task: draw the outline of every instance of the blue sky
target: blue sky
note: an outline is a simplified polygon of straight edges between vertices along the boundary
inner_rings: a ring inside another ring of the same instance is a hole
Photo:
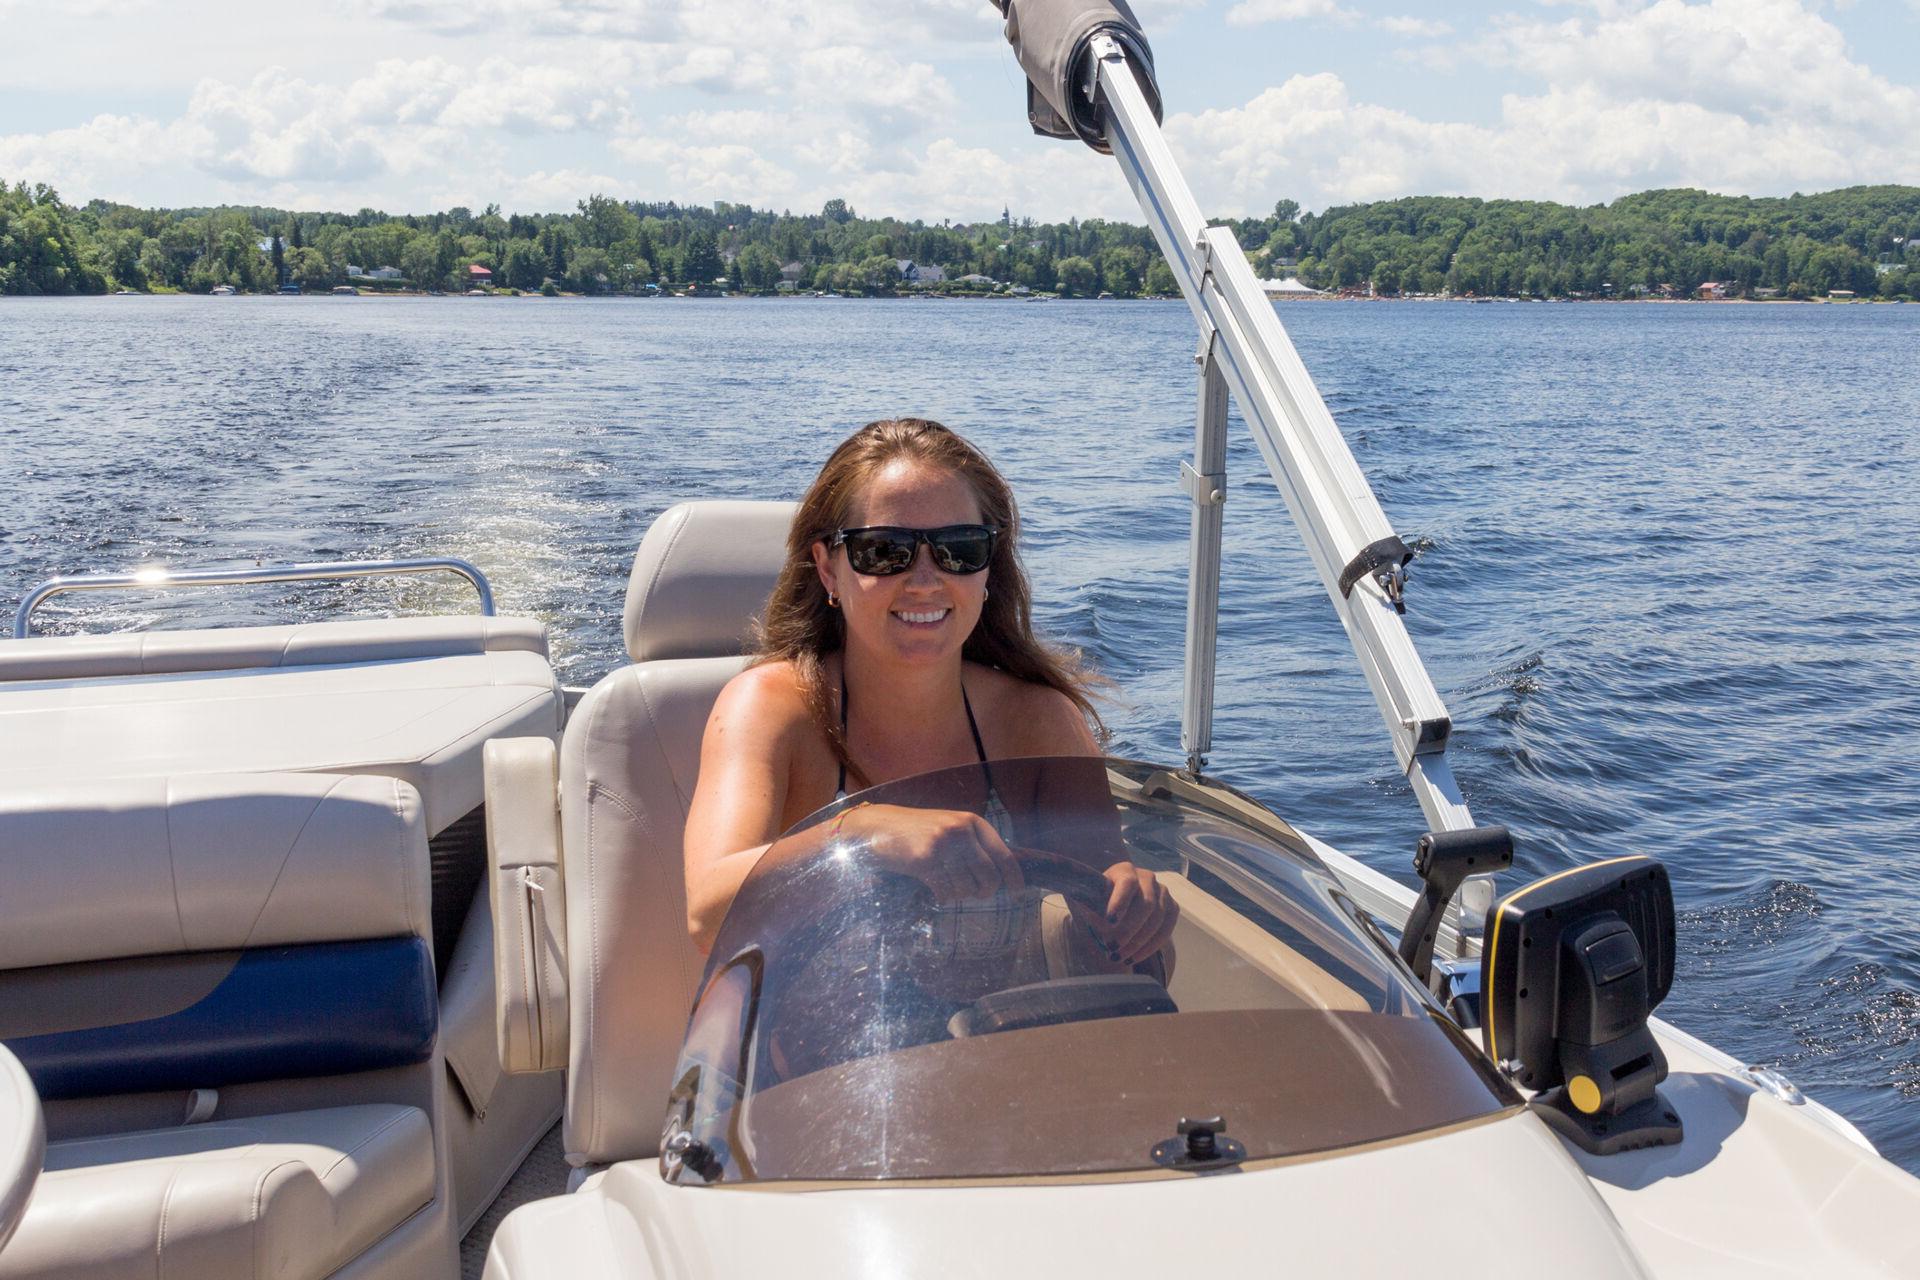
[[[102,196],[144,204],[269,203],[302,208],[414,212],[497,201],[509,210],[567,209],[588,193],[810,209],[841,195],[863,212],[969,219],[996,215],[1004,203],[1034,217],[1132,216],[1132,201],[1112,165],[1079,148],[1026,136],[1018,76],[987,0],[330,0],[266,8],[233,0],[73,0],[58,9],[27,0],[0,1],[0,179],[50,181],[70,200]],[[1283,195],[1309,206],[1413,194],[1515,196],[1594,202],[1657,185],[1771,195],[1867,182],[1920,183],[1920,0],[1548,0],[1418,5],[1409,0],[1137,0],[1158,56],[1170,141],[1209,212],[1261,212]]]

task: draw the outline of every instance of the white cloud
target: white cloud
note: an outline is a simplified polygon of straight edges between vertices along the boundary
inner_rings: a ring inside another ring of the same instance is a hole
[[[429,32],[549,37],[589,36],[602,41],[629,41],[668,46],[777,51],[779,58],[810,48],[851,45],[872,48],[921,47],[996,39],[999,18],[984,0],[763,0],[507,0],[358,0],[358,8],[370,17]]]
[[[137,188],[127,185],[130,176],[144,171],[160,156],[164,163],[184,150],[176,129],[144,117],[102,114],[79,126],[38,134],[0,135],[0,172],[15,180],[47,182],[67,196],[126,198]]]
[[[1338,75],[1297,76],[1237,108],[1174,116],[1167,127],[1207,208],[1256,210],[1287,194],[1313,207],[1407,194],[1465,194],[1597,202],[1654,186],[1698,186],[1726,192],[1774,194],[1868,182],[1920,182],[1920,94],[1853,61],[1837,28],[1794,0],[1587,0],[1580,15],[1553,23],[1508,18],[1466,52],[1545,81],[1542,92],[1504,95],[1498,123],[1486,125],[1427,120],[1354,98]]]
[[[1498,29],[1482,48],[1489,60],[1538,77],[1560,90],[1587,88],[1613,101],[1691,104],[1756,123],[1794,119],[1807,124],[1838,125],[1879,133],[1904,131],[1910,140],[1920,112],[1920,92],[1894,84],[1851,59],[1839,28],[1795,0],[1659,0],[1649,5],[1607,2],[1593,4],[1598,16],[1551,23],[1512,21]]]
[[[748,144],[738,142],[696,143],[655,136],[638,135],[616,139],[612,149],[633,168],[628,183],[653,192],[670,192],[679,201],[708,202],[717,199],[762,204],[769,200],[765,193],[797,190],[800,183],[793,172]]]
[[[1407,37],[1436,38],[1452,34],[1454,29],[1448,22],[1409,16],[1385,16],[1374,20],[1375,26],[1392,34]]]
[[[686,200],[722,198],[804,210],[841,195],[863,211],[938,218],[996,216],[1003,202],[1040,217],[1138,215],[1113,165],[1080,147],[1027,139],[1007,110],[1019,83],[985,0],[334,0],[374,20],[355,44],[409,53],[374,62],[332,47],[302,66],[204,78],[175,112],[110,111],[76,126],[0,136],[0,175],[51,182],[74,199],[102,195],[142,203],[254,202],[414,211],[497,200],[512,209],[565,208],[591,191]],[[1233,0],[1202,13],[1203,0],[1142,0],[1137,7],[1157,37],[1165,24],[1334,22],[1379,28],[1393,54],[1510,86],[1496,117],[1464,123],[1358,96],[1338,72],[1295,76],[1240,103],[1170,115],[1166,130],[1204,207],[1220,213],[1262,211],[1283,195],[1311,206],[1423,192],[1595,200],[1661,184],[1766,194],[1861,182],[1920,181],[1920,92],[1860,59],[1834,24],[1833,0],[1549,0],[1453,34],[1445,22],[1417,15],[1360,16],[1356,0]],[[152,9],[147,0],[80,0],[101,12]],[[991,92],[992,127],[969,99]]]
[[[342,86],[311,82],[274,66],[239,84],[205,79],[194,89],[182,114],[169,121],[106,114],[76,128],[0,137],[0,172],[53,182],[78,195],[142,200],[158,178],[198,177],[211,187],[195,199],[266,199],[266,192],[327,196],[393,188],[381,179],[407,177],[432,182],[437,170],[461,162],[462,142],[478,131],[565,133],[614,127],[625,118],[624,98],[584,73],[548,66],[517,67],[495,58],[472,70],[431,59],[379,62],[368,75]]]
[[[1238,108],[1170,116],[1165,127],[1204,208],[1219,210],[1265,210],[1280,196],[1290,195],[1315,208],[1334,202],[1383,198],[1410,192],[1441,193],[1457,188],[1463,173],[1495,174],[1495,133],[1477,126],[1425,122],[1403,111],[1353,101],[1343,80],[1330,72],[1292,78]]]
[[[1353,11],[1342,8],[1333,0],[1242,0],[1225,15],[1229,25],[1248,26],[1277,21],[1286,21],[1322,17],[1345,21],[1356,17]]]
[[[64,0],[61,9],[64,17],[90,20],[124,18],[152,7],[157,0]],[[0,17],[20,12],[36,14],[43,8],[36,0],[0,0]]]

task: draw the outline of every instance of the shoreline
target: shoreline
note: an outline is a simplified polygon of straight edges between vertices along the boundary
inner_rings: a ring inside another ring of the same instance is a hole
[[[585,294],[576,292],[492,291],[483,295],[403,289],[367,289],[339,295],[330,288],[298,293],[236,291],[225,295],[177,289],[10,296],[119,298],[123,297],[365,298],[523,300],[548,301],[655,301],[670,300],[733,301],[851,300],[882,301],[1003,302],[1065,301],[1146,302],[1182,301],[1178,294],[1076,296],[1040,291],[1018,294],[1003,292],[943,292],[925,291],[865,294],[820,293],[815,291],[683,293],[670,292]],[[1327,292],[1315,294],[1265,294],[1270,303],[1305,304],[1350,303],[1517,305],[1802,306],[1907,305],[1910,299],[1870,297],[1758,298],[1485,297],[1425,295],[1369,296]]]

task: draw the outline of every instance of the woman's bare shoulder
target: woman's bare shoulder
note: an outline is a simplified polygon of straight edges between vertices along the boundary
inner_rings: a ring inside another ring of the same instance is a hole
[[[1100,754],[1084,712],[1066,694],[1050,686],[1028,681],[996,669],[969,662],[966,672],[969,688],[979,690],[988,706],[980,708],[983,731],[990,739],[990,754],[1004,756],[1074,755]]]
[[[717,697],[709,722],[709,731],[751,730],[769,740],[782,739],[813,724],[798,675],[789,661],[772,661],[751,666],[731,679]]]

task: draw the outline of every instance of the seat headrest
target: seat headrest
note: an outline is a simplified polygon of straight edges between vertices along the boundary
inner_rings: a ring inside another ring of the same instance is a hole
[[[779,501],[708,500],[678,504],[661,515],[648,530],[636,554],[625,603],[624,637],[632,661],[729,656],[750,652],[754,646],[753,621],[763,610],[785,560],[785,542],[798,504]]]

